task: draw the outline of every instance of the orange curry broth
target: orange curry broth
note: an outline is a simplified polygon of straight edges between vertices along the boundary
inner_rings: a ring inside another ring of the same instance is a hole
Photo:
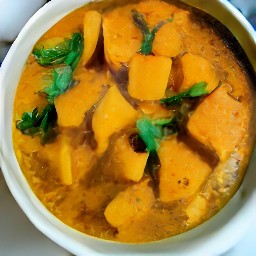
[[[85,13],[89,10],[98,10],[102,17],[105,59],[103,63],[93,61],[84,65],[82,57],[73,75],[76,85],[55,100],[58,117],[58,135],[53,143],[42,145],[38,136],[25,136],[15,127],[16,121],[21,119],[22,114],[37,107],[42,110],[48,101],[37,93],[51,83],[51,74],[53,67],[40,66],[31,53],[24,68],[17,90],[14,104],[13,127],[13,140],[15,152],[22,171],[35,194],[48,210],[63,222],[73,228],[90,235],[111,240],[136,243],[153,241],[173,236],[193,228],[208,219],[221,209],[234,194],[242,181],[252,148],[253,92],[248,76],[233,54],[215,30],[191,9],[179,3],[175,5],[155,0],[151,0],[116,8],[110,2],[89,4],[72,12],[61,20],[42,36],[37,45],[43,44],[53,38],[69,38],[75,32],[83,32],[83,21]],[[197,101],[185,126],[185,134],[173,135],[161,141],[158,153],[161,164],[159,172],[159,196],[155,193],[151,178],[144,170],[148,157],[148,152],[139,153],[134,152],[129,144],[129,136],[136,128],[136,120],[146,115],[153,119],[172,117],[176,112],[151,101],[166,97],[170,92],[176,94],[189,88],[193,84],[206,79],[210,94]],[[158,22],[172,16],[175,20],[162,26],[156,35],[153,45],[153,53],[146,57],[137,53],[142,39],[141,31],[132,23],[131,16],[132,8],[142,13],[151,28]],[[123,64],[129,68],[128,92],[143,102],[135,109],[124,99],[111,75],[110,69],[117,71]],[[95,104],[96,108],[92,122],[92,126],[98,147],[94,148],[85,142],[83,129],[84,115]],[[168,44],[173,36],[173,44]],[[98,40],[103,40],[101,33]],[[152,71],[152,64],[157,67]],[[159,81],[158,88],[154,81]],[[147,97],[143,92],[147,89]]]

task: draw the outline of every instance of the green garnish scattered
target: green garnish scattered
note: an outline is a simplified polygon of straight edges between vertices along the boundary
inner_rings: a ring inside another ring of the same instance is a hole
[[[38,49],[40,48],[36,48],[33,50],[33,54],[36,58],[37,62],[41,65],[45,66],[52,65],[64,64],[69,65],[71,66],[72,70],[74,70],[78,63],[80,58],[83,51],[83,37],[81,33],[74,33],[70,39],[66,39],[62,42],[55,46],[56,47],[46,49],[44,48]]]
[[[151,31],[148,25],[144,19],[143,15],[141,14],[136,10],[132,10],[132,18],[133,22],[141,31],[143,35],[143,39],[141,48],[139,49],[139,53],[144,54],[142,55],[147,55],[151,54],[153,42],[156,34],[161,27],[167,23],[173,21],[173,19],[172,17],[168,19],[159,22]]]
[[[161,139],[162,135],[161,128],[153,124],[151,120],[146,118],[140,118],[142,119],[138,119],[136,123],[136,126],[139,131],[139,135],[144,142],[149,152],[157,151],[159,147],[159,143],[158,140]]]
[[[48,104],[43,110],[40,114],[38,111],[38,108],[36,108],[31,112],[24,112],[22,116],[22,120],[20,120],[16,121],[16,126],[22,133],[26,135],[35,136],[35,135],[40,136],[42,145],[43,144],[48,143],[54,136],[55,138],[56,133],[54,129],[56,127],[57,115],[55,107],[53,104]]]
[[[177,95],[161,99],[160,102],[160,103],[166,105],[164,106],[169,106],[180,105],[182,102],[184,98],[191,98],[203,96],[208,94],[210,93],[206,90],[207,84],[207,83],[203,81],[198,83],[197,83],[187,90]]]
[[[179,122],[176,116],[172,116],[174,117],[163,119],[155,120],[153,123],[156,125],[161,127],[162,137],[162,138],[175,134],[179,131]]]
[[[27,112],[23,113],[22,118],[16,122],[16,126],[23,134],[32,136],[37,135],[41,137],[41,143],[44,144],[50,142],[56,136],[57,114],[54,104],[54,99],[64,93],[73,86],[73,72],[79,61],[83,50],[83,39],[82,34],[78,33],[73,34],[71,39],[65,39],[64,41],[53,48],[45,49],[34,49],[33,53],[38,63],[43,66],[52,65],[60,65],[53,69],[53,81],[51,85],[38,92],[40,93],[44,93],[49,103],[40,114],[37,107],[31,112]]]
[[[51,103],[53,103],[55,98],[62,94],[72,87],[72,81],[73,83],[72,74],[72,70],[70,66],[60,66],[56,68],[55,68],[53,72],[53,81],[51,85],[47,87],[40,91],[41,92],[45,93],[47,96],[47,100]]]
[[[142,118],[137,120],[136,125],[136,126],[139,131],[139,135],[145,144],[148,152],[157,152],[159,145],[160,140],[167,136],[174,134],[178,131],[178,122],[176,118],[177,117],[167,118],[163,119],[151,120],[145,117]]]
[[[138,132],[138,136],[144,143],[146,147],[146,151],[148,151],[149,155],[145,169],[145,173],[149,174],[152,178],[155,196],[159,198],[159,171],[161,164],[159,157],[157,153],[159,146],[161,140],[170,135],[176,134],[179,128],[179,124],[177,118],[175,117],[153,120],[149,119],[145,117],[137,120],[136,125]],[[133,148],[138,148],[138,144],[142,144],[137,138],[135,142],[133,140]]]

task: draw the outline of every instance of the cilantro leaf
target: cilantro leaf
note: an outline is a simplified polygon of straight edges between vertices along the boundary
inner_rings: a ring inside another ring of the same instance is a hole
[[[53,72],[53,81],[51,85],[47,87],[40,91],[41,92],[45,93],[47,96],[48,101],[51,103],[53,103],[54,99],[65,92],[72,87],[73,78],[72,77],[72,70],[70,66],[62,66],[55,68]]]
[[[151,120],[145,117],[137,120],[136,125],[138,132],[139,139],[134,133],[130,138],[130,143],[135,152],[145,152],[145,145],[147,150],[149,153],[149,155],[145,169],[145,173],[149,174],[152,178],[154,191],[156,197],[159,197],[159,171],[161,164],[159,157],[157,153],[159,146],[160,141],[166,137],[173,134],[177,133],[179,128],[179,124],[178,120],[175,115],[174,117],[154,120]],[[139,138],[142,140],[140,142]]]
[[[145,144],[148,152],[153,152],[158,150],[159,146],[159,141],[165,137],[173,134],[177,133],[179,125],[177,119],[174,115],[174,117],[168,118],[163,119],[151,120],[145,117],[142,118],[137,120],[136,125],[136,126],[139,131],[139,135]]]
[[[156,34],[161,27],[167,23],[173,21],[173,19],[172,17],[168,19],[164,20],[160,22],[151,30],[150,29],[148,26],[148,25],[144,19],[143,15],[141,14],[136,10],[132,10],[132,18],[133,22],[141,31],[143,35],[143,39],[141,47],[138,52],[144,55],[149,55],[150,53],[151,55],[153,42]]]
[[[57,115],[55,107],[53,104],[48,104],[43,110],[41,113],[38,112],[38,108],[36,108],[31,112],[24,112],[21,120],[16,121],[16,128],[20,130],[23,134],[31,136],[36,136],[34,135],[40,136],[41,140],[41,143],[44,144],[50,142],[52,138],[56,136],[56,132],[54,128],[56,127]]]
[[[176,116],[172,116],[174,117],[168,118],[155,120],[153,123],[156,125],[161,127],[162,134],[162,138],[175,134],[179,131],[180,128],[178,127],[180,126],[178,118]]]
[[[40,65],[45,66],[63,64],[70,65],[72,69],[73,70],[74,70],[78,63],[82,53],[83,49],[83,37],[81,33],[74,33],[70,39],[64,39],[64,41],[56,45],[55,47],[51,48],[46,48],[48,49],[42,48],[41,49],[35,48],[32,53],[35,57],[37,61]]]
[[[177,95],[161,99],[160,102],[160,103],[166,105],[164,106],[169,106],[180,105],[182,102],[184,98],[191,98],[203,96],[208,94],[210,93],[206,90],[207,84],[207,83],[203,81],[193,85],[192,87],[185,91]]]
[[[159,147],[159,144],[158,139],[160,139],[162,135],[161,130],[159,127],[154,125],[151,120],[150,120],[146,118],[140,118],[142,119],[138,119],[136,123],[136,126],[139,131],[139,135],[144,142],[149,152],[157,151]]]

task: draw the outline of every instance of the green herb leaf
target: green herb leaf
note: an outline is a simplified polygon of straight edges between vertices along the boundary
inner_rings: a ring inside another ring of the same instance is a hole
[[[144,142],[149,152],[157,151],[159,147],[159,144],[158,139],[160,139],[162,135],[161,129],[153,124],[152,121],[146,118],[140,118],[142,119],[138,119],[136,123],[136,126],[139,131],[139,135]]]
[[[160,102],[160,103],[165,105],[166,106],[172,106],[181,104],[184,98],[191,98],[203,96],[208,94],[210,93],[206,90],[207,84],[206,82],[202,81],[192,86],[192,87],[185,91],[177,95],[161,99]]]
[[[44,144],[50,142],[52,138],[56,136],[56,131],[53,129],[56,127],[57,115],[55,107],[53,104],[48,104],[43,110],[40,114],[37,108],[36,108],[31,112],[24,112],[21,120],[16,121],[16,128],[20,130],[23,134],[31,136],[35,136],[36,135],[41,137],[41,143]]]
[[[69,50],[68,44],[69,40],[67,38],[65,41],[59,44],[53,48],[44,49],[44,48],[39,49],[37,48],[33,50],[33,55],[35,56],[38,63],[43,66],[53,65],[57,65],[63,63],[66,57],[70,51]]]
[[[175,134],[179,128],[179,124],[177,119],[174,115],[174,117],[154,120],[151,120],[145,117],[137,120],[136,126],[139,131],[138,135],[145,144],[146,148],[149,153],[149,155],[146,166],[145,172],[151,176],[153,183],[154,192],[156,197],[159,197],[159,170],[161,166],[160,160],[157,151],[159,147],[159,142],[167,136]],[[136,134],[132,134],[132,137],[129,138],[133,148],[135,152],[144,152],[144,145],[140,142],[136,136]],[[143,150],[138,150],[138,148]]]
[[[137,120],[136,125],[136,126],[139,131],[139,135],[145,144],[148,152],[153,152],[158,150],[159,146],[159,141],[165,137],[173,134],[177,133],[178,129],[179,129],[179,125],[178,121],[176,117],[168,118],[163,119],[151,120],[145,117],[142,118]]]
[[[154,121],[153,123],[156,125],[160,126],[162,131],[162,136],[163,138],[177,133],[178,132],[180,128],[179,127],[179,122],[176,116],[173,117],[164,119],[159,119]]]
[[[47,95],[47,98],[50,103],[53,103],[55,98],[64,93],[69,89],[72,87],[72,81],[73,83],[72,74],[72,70],[70,66],[61,66],[56,68],[55,68],[53,72],[53,80],[52,84],[41,91]]]
[[[83,49],[83,37],[81,33],[76,33],[72,35],[71,39],[66,39],[62,42],[55,46],[56,47],[46,49],[42,48],[40,49],[36,48],[33,50],[33,54],[39,64],[44,66],[53,65],[63,64],[70,65],[72,69],[73,70],[74,70],[78,63],[82,53]]]
[[[170,22],[174,21],[172,17],[168,19],[164,20],[160,22],[151,30],[149,29],[148,25],[144,19],[143,15],[141,14],[136,10],[132,10],[132,18],[133,22],[141,31],[143,35],[143,39],[141,47],[138,52],[144,55],[148,55],[152,53],[152,47],[155,36],[159,29],[164,25],[169,22]]]

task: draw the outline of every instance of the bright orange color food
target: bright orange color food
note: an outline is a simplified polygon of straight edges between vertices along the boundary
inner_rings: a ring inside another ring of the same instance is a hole
[[[217,27],[212,27],[207,18],[202,16],[195,10],[179,2],[175,5],[161,0],[144,0],[130,2],[120,1],[120,5],[112,6],[109,1],[96,1],[72,12],[61,20],[42,36],[36,45],[45,48],[52,47],[77,31],[84,34],[84,50],[79,63],[73,73],[72,87],[53,100],[57,113],[57,134],[49,144],[42,145],[39,137],[22,134],[16,127],[16,121],[21,119],[23,112],[31,112],[37,106],[40,112],[47,104],[47,99],[38,93],[51,83],[52,66],[40,66],[32,53],[28,58],[18,86],[14,104],[13,125],[13,144],[19,164],[33,191],[49,211],[66,224],[88,235],[116,241],[134,243],[149,242],[173,236],[195,227],[212,216],[223,207],[236,191],[242,181],[252,149],[254,136],[252,129],[255,115],[254,94],[249,74],[220,36]],[[164,24],[156,34],[152,44],[152,52],[145,56],[140,52],[143,38],[141,30],[134,24],[131,13],[134,8],[140,13],[151,30],[160,22],[172,17],[173,21]],[[185,91],[197,83],[206,81],[208,94],[195,98],[187,98],[177,105],[169,107],[159,101],[163,98],[169,97]],[[138,120],[147,120],[152,126],[156,147],[155,152],[149,152],[138,128]],[[177,131],[165,126],[173,117],[177,118],[178,126]]]
[[[196,193],[200,190],[200,187],[205,181],[211,172],[211,167],[195,152],[188,147],[182,142],[178,141],[176,137],[169,140],[163,141],[159,150],[159,156],[161,163],[161,169],[159,174],[160,178],[160,183],[159,187],[160,191],[160,199],[164,202],[169,202],[175,200],[180,200]]]
[[[134,124],[138,116],[138,114],[126,100],[124,99],[116,86],[112,86],[108,91],[100,103],[93,116],[92,125],[96,140],[98,144],[97,151],[99,153],[103,153],[107,148],[109,139],[111,135],[125,128],[130,126],[131,128]]]
[[[172,64],[172,59],[162,56],[144,56],[139,54],[135,54],[130,64],[129,77],[128,91],[131,96],[143,100],[158,100],[164,97],[167,86]]]
[[[86,11],[83,21],[84,30],[83,28],[84,38],[84,45],[86,45],[85,49],[84,49],[82,57],[82,61],[84,66],[87,65],[95,51],[99,37],[101,33],[101,27],[102,19],[101,14],[95,11],[88,11],[87,13]]]
[[[190,119],[187,127],[192,136],[212,150],[215,150],[221,160],[223,161],[227,159],[235,148],[240,148],[239,145],[243,144],[248,135],[248,128],[245,124],[244,121],[249,114],[248,109],[240,102],[229,95],[224,87],[218,88],[201,103],[196,110]],[[221,128],[225,126],[225,130]]]

